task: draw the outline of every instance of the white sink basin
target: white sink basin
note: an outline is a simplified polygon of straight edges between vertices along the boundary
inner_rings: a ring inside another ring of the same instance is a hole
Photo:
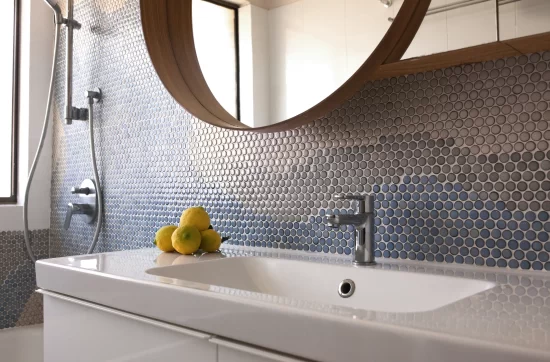
[[[147,273],[161,277],[218,287],[230,288],[284,297],[295,298],[314,302],[374,311],[403,313],[431,311],[492,288],[496,284],[489,282],[453,277],[395,271],[388,271],[374,268],[331,265],[309,262],[257,257],[235,257],[184,265],[178,265],[149,269]],[[342,298],[338,292],[340,283],[346,279],[351,279],[355,284],[355,291],[350,298]]]

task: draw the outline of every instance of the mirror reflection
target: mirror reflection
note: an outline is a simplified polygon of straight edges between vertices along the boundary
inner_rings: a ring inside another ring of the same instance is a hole
[[[193,27],[196,50],[203,75],[216,99],[234,117],[250,127],[268,126],[294,117],[316,105],[345,83],[367,59],[386,33],[405,0],[193,0]],[[433,0],[418,32],[402,59],[407,59],[477,46],[502,40],[506,40],[550,31],[550,0]],[[500,25],[497,33],[497,17]]]
[[[550,32],[550,0],[499,0],[499,7],[500,31],[500,36],[502,40],[506,40],[544,33]]]
[[[265,126],[289,119],[316,105],[348,80],[353,73],[364,63],[386,33],[391,24],[388,19],[396,16],[400,6],[400,1],[383,0],[253,0],[243,1],[193,0],[193,30],[198,59],[204,76],[213,94],[227,111],[246,125],[253,127]]]
[[[494,42],[498,40],[496,21],[497,17],[496,0],[432,0],[430,7],[422,24],[412,43],[403,57],[404,59],[451,51]],[[500,40],[506,40],[550,31],[550,0],[498,0]],[[403,0],[394,2],[398,7]]]
[[[476,46],[497,41],[496,20],[496,0],[432,0],[428,11],[416,36],[403,57],[405,59],[434,54]]]

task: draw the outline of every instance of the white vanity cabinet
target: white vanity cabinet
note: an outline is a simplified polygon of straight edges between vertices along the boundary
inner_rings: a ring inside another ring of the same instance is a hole
[[[153,361],[172,362],[217,362],[217,346],[209,341],[210,335],[141,317],[71,298],[45,292],[44,297],[44,362],[97,362],[116,361],[149,362]]]
[[[149,362],[153,361],[176,362],[299,362],[304,360],[221,338],[197,331],[139,316],[77,299],[46,291],[40,291],[44,296],[44,362],[114,362]]]

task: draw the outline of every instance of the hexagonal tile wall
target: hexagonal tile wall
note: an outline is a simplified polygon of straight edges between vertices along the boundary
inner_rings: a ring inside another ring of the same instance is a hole
[[[165,224],[175,224],[183,208],[201,204],[211,213],[213,225],[234,244],[261,247],[345,254],[352,253],[354,240],[352,228],[329,229],[323,220],[326,214],[353,211],[349,202],[334,202],[331,195],[342,192],[376,194],[376,256],[519,269],[550,270],[550,202],[548,196],[550,189],[550,52],[484,62],[367,83],[356,95],[326,116],[296,130],[274,134],[256,134],[219,129],[199,121],[177,104],[163,87],[150,63],[141,29],[138,2],[111,1],[114,12],[105,12],[91,0],[82,0],[76,6],[75,15],[84,25],[75,37],[75,96],[97,86],[104,90],[105,100],[97,109],[97,140],[105,199],[105,224],[97,251],[150,247],[155,230]],[[56,76],[54,156],[51,233],[53,255],[82,254],[91,240],[94,228],[76,219],[69,231],[61,230],[66,204],[72,200],[69,190],[91,175],[86,123],[65,126],[62,121],[64,68]],[[85,106],[85,100],[75,97],[75,105]]]

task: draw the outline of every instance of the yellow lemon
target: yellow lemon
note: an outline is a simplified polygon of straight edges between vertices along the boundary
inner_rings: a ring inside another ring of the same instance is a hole
[[[207,230],[210,224],[210,218],[208,214],[204,208],[199,206],[200,207],[193,207],[189,208],[182,213],[179,226],[181,227],[187,225],[191,225],[196,227],[200,231]]]
[[[162,251],[166,252],[170,252],[174,251],[172,244],[171,238],[172,234],[177,228],[177,226],[169,225],[161,227],[157,232],[156,231],[154,244]]]
[[[201,242],[201,235],[199,231],[195,226],[190,225],[186,225],[176,229],[172,235],[171,239],[173,248],[181,254],[187,255],[191,254],[195,252],[199,249]]]
[[[201,242],[200,247],[203,251],[208,252],[213,252],[218,250],[221,244],[222,239],[220,235],[213,229],[209,229],[201,232]]]

